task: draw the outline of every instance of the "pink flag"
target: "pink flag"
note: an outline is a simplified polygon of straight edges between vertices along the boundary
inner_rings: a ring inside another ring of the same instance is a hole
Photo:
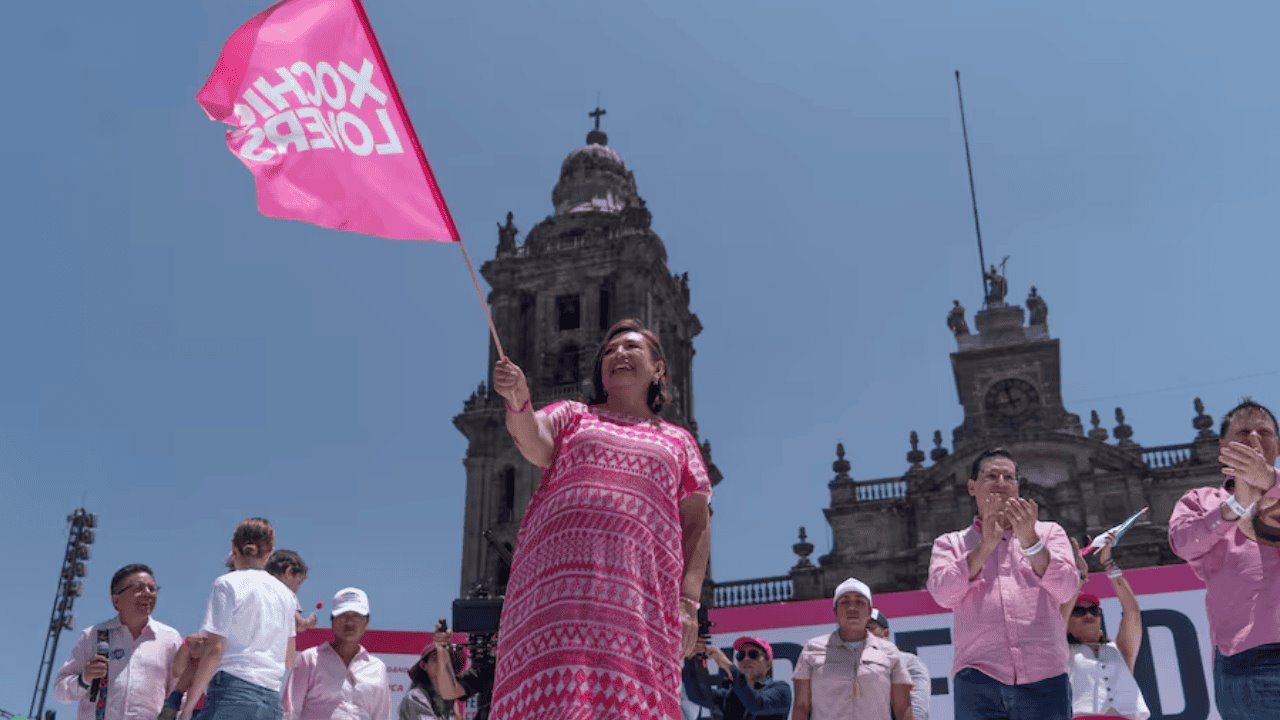
[[[360,0],[281,0],[236,30],[227,42],[211,75],[196,97],[210,118],[236,126],[226,134],[228,147],[254,174],[260,211],[266,215],[390,238],[458,242],[459,234],[418,141]]]

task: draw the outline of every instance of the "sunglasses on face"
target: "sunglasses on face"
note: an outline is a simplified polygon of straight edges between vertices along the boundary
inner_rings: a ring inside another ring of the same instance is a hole
[[[1101,617],[1101,610],[1099,606],[1095,605],[1089,606],[1077,606],[1072,609],[1072,616],[1077,617],[1082,617],[1088,614]]]
[[[741,661],[745,658],[748,658],[754,660],[759,659],[764,656],[761,651],[754,649],[750,649],[746,650],[738,650],[735,655],[736,660]]]

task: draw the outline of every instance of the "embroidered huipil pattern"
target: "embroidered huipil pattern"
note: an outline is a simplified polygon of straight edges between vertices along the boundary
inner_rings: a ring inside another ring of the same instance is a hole
[[[501,620],[492,717],[496,720],[624,718],[678,719],[681,715],[679,696],[681,676],[679,591],[684,569],[679,501],[693,493],[710,493],[711,488],[699,448],[689,432],[670,423],[629,418],[575,402],[561,402],[545,408],[556,442],[556,456],[533,496],[521,526]]]

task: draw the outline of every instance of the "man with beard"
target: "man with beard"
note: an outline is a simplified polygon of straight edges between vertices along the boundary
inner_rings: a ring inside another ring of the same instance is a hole
[[[55,682],[55,698],[61,703],[78,703],[77,720],[89,720],[107,718],[129,720],[154,720],[160,712],[167,689],[171,686],[170,667],[182,641],[181,635],[174,629],[151,618],[159,590],[150,568],[142,564],[129,564],[116,572],[110,583],[111,601],[117,616],[84,630],[74,647],[71,656],[58,671]],[[97,685],[97,697],[91,697],[91,691]]]
[[[977,502],[978,516],[968,528],[940,536],[933,544],[927,587],[935,602],[954,611],[954,707],[956,720],[1001,719],[1011,720],[1069,720],[1072,714],[1062,604],[1072,599],[1080,586],[1069,538],[1057,523],[1037,521],[1037,504],[1020,496],[1016,461],[1008,451],[997,447],[979,455],[972,465],[967,491]]]
[[[1173,511],[1168,528],[1171,550],[1185,560],[1206,584],[1206,607],[1215,654],[1214,667],[1215,701],[1223,720],[1273,718],[1280,705],[1280,493],[1275,462],[1280,452],[1276,417],[1269,409],[1247,398],[1225,415],[1220,432],[1220,461],[1225,482],[1219,487],[1193,489],[1183,496]]]

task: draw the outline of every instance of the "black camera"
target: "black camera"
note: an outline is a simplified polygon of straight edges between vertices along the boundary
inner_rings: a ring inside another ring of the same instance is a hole
[[[455,599],[452,604],[453,629],[458,632],[473,634],[493,634],[498,632],[500,615],[503,605],[503,598]]]

